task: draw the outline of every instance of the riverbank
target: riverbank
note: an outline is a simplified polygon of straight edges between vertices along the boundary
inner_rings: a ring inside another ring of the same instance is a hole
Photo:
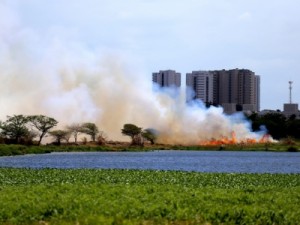
[[[29,146],[23,145],[10,145],[0,144],[0,156],[24,155],[25,154],[42,154],[54,152],[88,152],[111,151],[141,151],[164,150],[211,150],[234,151],[277,151],[281,152],[288,151],[295,152],[300,150],[300,141],[291,143],[293,144],[283,142],[273,143],[249,144],[220,145],[211,146],[207,145],[205,146],[201,145],[195,146],[173,145],[157,144],[152,145],[150,144],[146,144],[143,146],[131,146],[130,143],[124,142],[113,142],[107,143],[103,145],[97,145],[96,143],[92,143],[77,145],[71,143],[58,146],[54,145],[45,145],[37,146],[33,145]]]
[[[39,170],[29,169],[8,169],[0,168],[0,223],[5,225],[30,224],[81,224],[187,224],[300,224],[300,174],[223,174],[170,171],[113,170],[93,170],[85,169],[73,170],[43,169]]]
[[[155,144],[153,145],[147,144],[143,146],[131,146],[130,143],[126,143],[122,143],[112,144],[98,145],[93,143],[84,145],[72,145],[72,144],[56,146],[56,145],[27,146],[25,145],[10,145],[0,144],[0,156],[24,155],[25,154],[42,154],[54,152],[88,152],[111,151],[119,152],[124,151],[141,151],[164,150],[207,150],[238,151],[277,151],[281,152],[288,151],[299,151],[300,147],[300,143],[289,145],[282,143],[255,144],[247,145],[238,144],[232,145],[210,146],[200,146],[202,145],[195,146],[173,145]]]

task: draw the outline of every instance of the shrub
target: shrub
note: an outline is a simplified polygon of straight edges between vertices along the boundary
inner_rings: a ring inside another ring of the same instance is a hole
[[[295,147],[292,146],[288,148],[287,151],[290,152],[297,152],[299,150]]]

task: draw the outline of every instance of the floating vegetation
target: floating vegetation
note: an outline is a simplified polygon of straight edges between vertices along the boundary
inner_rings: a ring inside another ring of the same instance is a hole
[[[300,174],[223,174],[170,171],[116,170],[76,169],[61,170],[57,169],[22,169],[0,168],[0,224],[104,224],[300,224]]]

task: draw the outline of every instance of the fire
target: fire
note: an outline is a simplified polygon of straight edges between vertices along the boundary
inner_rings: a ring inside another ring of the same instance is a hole
[[[200,145],[206,145],[210,146],[221,145],[225,145],[244,144],[253,144],[262,143],[266,143],[270,142],[271,138],[270,135],[266,134],[262,136],[262,138],[258,140],[253,138],[249,138],[242,140],[239,141],[236,137],[236,135],[234,131],[231,133],[231,137],[221,136],[220,139],[213,139],[206,141],[204,141],[200,142]]]

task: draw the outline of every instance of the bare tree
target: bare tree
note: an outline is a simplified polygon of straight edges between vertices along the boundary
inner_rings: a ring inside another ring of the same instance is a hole
[[[104,133],[106,132],[100,131],[97,137],[97,141],[99,145],[102,145],[106,143],[107,139],[107,135]]]
[[[67,125],[67,130],[69,130],[70,134],[73,135],[74,139],[74,142],[77,143],[77,139],[79,134],[82,133],[83,133],[83,128],[82,124],[76,123],[74,123],[72,124],[68,126]]]
[[[63,130],[55,130],[53,131],[49,131],[48,133],[55,139],[55,143],[58,145],[60,145],[62,140],[68,140],[68,137],[71,137],[68,135],[70,135],[69,131]]]

